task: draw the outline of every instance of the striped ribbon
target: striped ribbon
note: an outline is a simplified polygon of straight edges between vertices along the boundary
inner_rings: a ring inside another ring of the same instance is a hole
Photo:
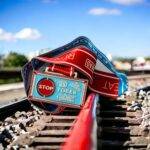
[[[92,91],[108,97],[115,98],[119,96],[124,93],[127,89],[128,85],[126,76],[115,69],[112,64],[104,54],[94,46],[94,45],[88,38],[84,37],[79,37],[68,44],[46,53],[34,58],[28,63],[24,66],[22,70],[22,74],[24,82],[26,94],[28,95],[29,89],[30,89],[31,77],[33,73],[34,70],[37,70],[41,72],[50,71],[51,71],[63,74],[69,76],[71,76],[77,72],[79,73],[79,78],[85,78],[89,79],[89,89]],[[52,106],[52,105],[42,101],[40,107],[43,107],[41,108],[49,111],[54,110],[61,106]]]

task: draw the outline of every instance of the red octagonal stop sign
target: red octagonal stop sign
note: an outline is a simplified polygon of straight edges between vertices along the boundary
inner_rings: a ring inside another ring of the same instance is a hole
[[[55,89],[55,85],[53,81],[49,79],[45,78],[44,78],[40,80],[37,85],[37,89],[38,93],[42,96],[47,96],[45,97],[52,95]]]

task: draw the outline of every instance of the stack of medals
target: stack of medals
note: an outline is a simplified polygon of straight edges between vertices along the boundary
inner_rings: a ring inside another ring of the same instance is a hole
[[[94,92],[112,99],[115,99],[122,94],[127,90],[127,79],[125,75],[116,71],[112,64],[104,54],[94,46],[92,42],[88,38],[84,37],[79,37],[67,45],[66,45],[49,52],[41,55],[34,58],[28,63],[23,67],[22,72],[25,88],[26,93],[29,101],[38,107],[44,110],[53,114],[63,111],[66,107],[77,108],[81,109],[85,102],[86,98],[89,93]]]

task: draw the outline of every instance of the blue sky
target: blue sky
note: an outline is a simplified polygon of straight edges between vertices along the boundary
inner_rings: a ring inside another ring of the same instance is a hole
[[[82,35],[86,36],[102,51],[106,54],[110,53],[114,56],[146,56],[150,55],[150,4],[148,0],[79,0],[12,0],[0,0],[0,53],[3,54],[13,50],[21,53],[28,54],[29,52],[39,50],[45,48],[49,48],[53,49],[63,45],[71,41],[75,38]]]

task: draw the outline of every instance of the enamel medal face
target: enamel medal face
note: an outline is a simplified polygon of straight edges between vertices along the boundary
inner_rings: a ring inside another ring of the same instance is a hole
[[[56,105],[60,105],[66,107],[79,108],[84,104],[87,88],[88,81],[87,80],[79,79],[75,79],[67,77],[50,74],[40,73],[34,73],[33,75],[31,88],[29,94],[29,99],[33,100],[33,101]]]
[[[50,79],[46,78],[42,78],[37,84],[36,87],[39,94],[44,97],[47,97],[52,95],[55,89],[55,85],[53,81]]]

